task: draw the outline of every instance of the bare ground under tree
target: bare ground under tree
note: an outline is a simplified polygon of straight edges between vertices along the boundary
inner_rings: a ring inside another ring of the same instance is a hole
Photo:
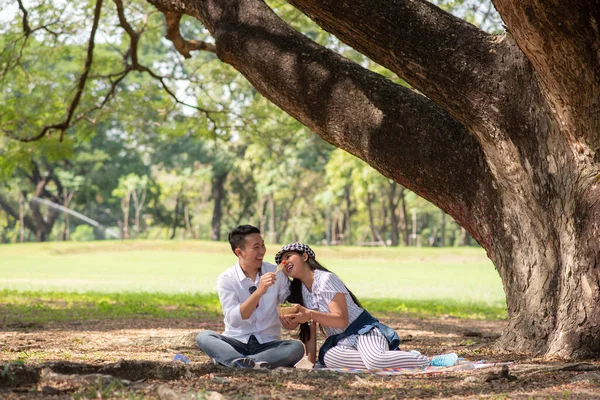
[[[514,361],[507,375],[498,368],[475,371],[414,375],[387,376],[342,374],[302,369],[278,369],[271,371],[236,371],[214,366],[206,356],[194,347],[193,333],[203,329],[222,330],[222,322],[216,321],[127,319],[123,320],[50,323],[44,326],[9,326],[0,331],[0,364],[4,364],[0,377],[0,398],[136,397],[149,398],[201,398],[326,398],[330,399],[371,398],[600,398],[600,359],[577,364],[556,360],[533,359],[525,355],[500,353],[490,350],[490,344],[498,337],[506,321],[465,320],[452,318],[420,319],[401,316],[392,316],[379,319],[397,329],[403,341],[403,348],[416,349],[428,355],[453,351],[470,360]],[[175,353],[183,353],[192,361],[189,365],[171,361]],[[13,363],[21,358],[25,364]]]

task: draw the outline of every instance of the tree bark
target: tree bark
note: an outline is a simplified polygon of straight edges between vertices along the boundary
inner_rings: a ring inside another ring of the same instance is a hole
[[[600,355],[600,198],[600,37],[599,33],[600,7],[598,0],[585,3],[493,0],[509,31],[504,35],[490,35],[423,0],[358,0],[334,1],[292,0],[288,1],[342,41],[405,79],[415,90],[404,88],[343,58],[292,29],[261,0],[149,0],[161,10],[189,14],[199,19],[214,37],[219,58],[235,67],[266,97],[328,141],[366,161],[385,176],[424,197],[449,214],[485,248],[503,280],[510,324],[498,344],[505,349],[564,357],[592,357]]]

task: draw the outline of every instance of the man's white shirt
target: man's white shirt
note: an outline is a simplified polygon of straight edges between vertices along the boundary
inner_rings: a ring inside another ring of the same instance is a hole
[[[250,286],[259,286],[260,276],[268,272],[276,272],[276,266],[263,261],[260,272],[254,281],[245,275],[238,262],[232,267],[223,272],[217,280],[217,290],[220,300],[224,317],[225,330],[222,335],[236,339],[242,342],[247,343],[251,335],[255,336],[260,344],[280,339],[281,329],[277,307],[286,300],[290,293],[290,280],[282,273],[277,275],[276,283],[268,288],[267,292],[260,298],[258,306],[247,320],[242,320],[240,305],[250,297]]]

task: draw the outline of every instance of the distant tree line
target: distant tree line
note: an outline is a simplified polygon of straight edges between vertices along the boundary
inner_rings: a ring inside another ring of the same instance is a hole
[[[224,240],[228,230],[237,224],[250,223],[260,227],[269,242],[297,240],[323,244],[398,246],[451,246],[472,244],[466,232],[434,206],[398,184],[385,178],[362,161],[329,145],[307,130],[295,125],[296,130],[289,133],[295,144],[290,146],[287,139],[274,136],[257,143],[241,136],[231,140],[196,138],[191,132],[151,144],[128,146],[131,139],[124,133],[112,136],[97,127],[92,138],[82,141],[67,139],[73,154],[67,158],[37,155],[12,171],[0,189],[0,239],[2,243],[32,241],[123,239],[143,238]],[[82,216],[92,219],[97,225],[85,221]]]

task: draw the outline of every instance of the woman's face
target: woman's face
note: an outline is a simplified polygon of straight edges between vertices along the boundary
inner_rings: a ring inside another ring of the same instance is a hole
[[[283,270],[284,274],[288,276],[293,278],[297,278],[301,276],[305,269],[310,267],[307,265],[308,256],[306,253],[300,254],[294,251],[285,252],[282,256],[282,262],[285,261],[286,262]]]

